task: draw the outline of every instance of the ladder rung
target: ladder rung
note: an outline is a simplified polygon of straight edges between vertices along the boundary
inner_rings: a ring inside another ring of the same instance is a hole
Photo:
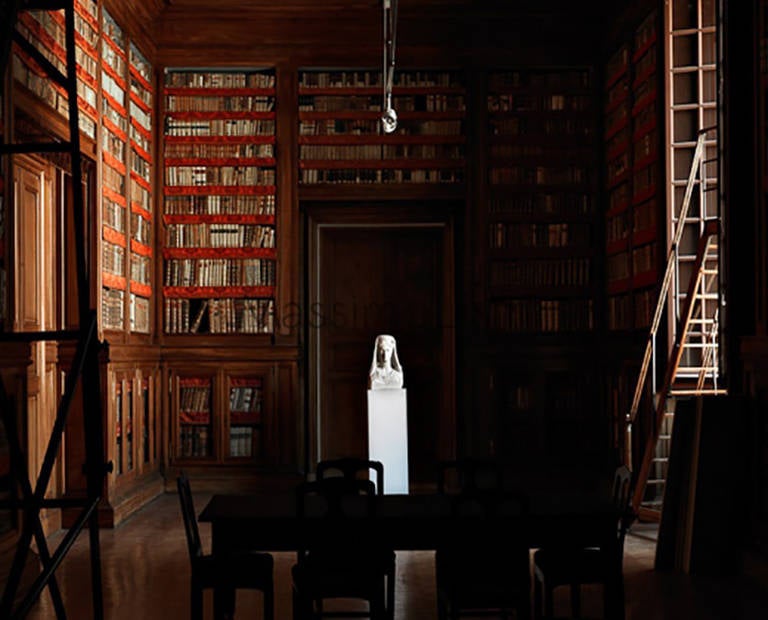
[[[727,395],[728,393],[726,389],[718,388],[685,389],[680,389],[676,388],[670,390],[670,394],[675,395],[683,395],[687,396],[694,395]]]

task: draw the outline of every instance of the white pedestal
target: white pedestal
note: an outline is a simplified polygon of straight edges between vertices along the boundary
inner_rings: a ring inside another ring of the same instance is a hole
[[[384,463],[384,494],[407,494],[409,490],[408,464],[407,409],[406,388],[368,390],[368,436],[369,458]]]

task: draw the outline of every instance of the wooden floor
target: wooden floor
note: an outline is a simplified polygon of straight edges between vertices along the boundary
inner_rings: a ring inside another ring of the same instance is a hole
[[[101,530],[101,543],[106,620],[172,620],[189,618],[189,563],[177,495],[163,495],[115,529]],[[768,617],[768,584],[762,578],[731,578],[718,580],[652,571],[654,552],[653,527],[638,523],[627,538],[625,550],[626,620],[641,619],[750,620]],[[396,620],[431,620],[436,618],[434,586],[433,552],[398,552],[397,563]],[[90,567],[88,535],[81,535],[57,571],[57,577],[65,602],[68,619],[79,620],[93,618],[90,589]],[[290,587],[290,567],[294,560],[294,553],[276,553],[276,619],[289,620],[291,616]],[[261,619],[259,594],[244,591],[238,593],[236,619]],[[583,615],[594,618],[602,618],[600,589],[588,586],[583,594]],[[34,620],[54,620],[55,614],[46,590],[27,618]],[[555,607],[556,615],[567,616],[567,589],[561,588]],[[210,549],[210,531],[204,523],[201,529],[206,549]],[[198,495],[195,499],[198,512],[205,505],[208,496]],[[211,602],[207,597],[206,620],[212,617]],[[61,535],[51,537],[52,548]]]

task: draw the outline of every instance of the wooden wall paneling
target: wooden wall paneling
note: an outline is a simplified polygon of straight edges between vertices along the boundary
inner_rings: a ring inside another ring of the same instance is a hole
[[[31,345],[27,343],[6,343],[0,349],[0,380],[12,406],[10,413],[15,419],[19,433],[19,442],[22,447],[26,445],[27,430],[24,421],[24,414],[28,388],[28,367],[32,360]],[[11,459],[9,449],[9,438],[4,424],[0,424],[0,496],[7,498],[17,496],[18,487],[11,477]],[[3,509],[0,513],[0,551],[11,553],[11,547],[15,544],[20,531],[21,524],[19,511]]]

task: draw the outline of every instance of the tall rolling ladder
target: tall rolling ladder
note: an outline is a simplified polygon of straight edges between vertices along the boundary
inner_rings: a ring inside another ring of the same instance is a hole
[[[719,335],[723,302],[719,261],[720,217],[710,215],[719,200],[718,178],[710,178],[706,171],[718,160],[705,158],[706,145],[711,144],[715,126],[699,131],[683,199],[675,224],[674,234],[630,409],[625,420],[625,462],[634,465],[637,472],[632,505],[637,514],[657,520],[663,503],[676,399],[710,394],[717,395],[727,394],[721,379]],[[668,322],[673,330],[662,380],[658,382],[656,374],[659,345],[657,339],[666,309],[672,314]],[[633,439],[634,428],[638,425],[641,400],[649,391],[653,399],[649,432]],[[683,252],[681,242],[684,229],[693,221],[698,227],[695,247]],[[691,217],[690,209],[695,195],[700,213],[698,218]],[[633,446],[639,446],[641,453],[633,455]]]
[[[1,88],[9,87],[12,46],[16,45],[42,68],[48,79],[65,90],[67,95],[69,139],[38,142],[16,142],[13,138],[13,127],[6,123],[0,153],[7,160],[16,154],[35,153],[58,153],[69,156],[72,178],[75,256],[76,263],[78,328],[70,330],[0,333],[0,343],[75,342],[76,346],[71,368],[67,375],[39,472],[28,471],[21,439],[17,408],[0,380],[0,420],[4,424],[9,443],[11,473],[16,489],[15,497],[0,501],[0,509],[20,511],[20,530],[12,563],[0,600],[0,618],[16,619],[25,617],[44,589],[48,588],[58,620],[66,618],[65,606],[56,580],[55,571],[86,525],[89,533],[93,618],[103,619],[99,523],[97,509],[104,486],[104,479],[112,465],[105,462],[100,371],[98,357],[97,315],[89,300],[89,277],[86,256],[86,229],[77,90],[75,34],[75,9],[73,0],[0,0],[0,67],[6,72]],[[67,420],[78,385],[82,389],[85,454],[86,498],[45,498]],[[65,24],[66,71],[62,72],[16,30],[17,17],[21,11],[63,11]],[[41,509],[75,508],[78,516],[53,551],[49,550],[40,517]],[[22,574],[34,543],[39,556],[41,571],[25,592],[21,591]]]

